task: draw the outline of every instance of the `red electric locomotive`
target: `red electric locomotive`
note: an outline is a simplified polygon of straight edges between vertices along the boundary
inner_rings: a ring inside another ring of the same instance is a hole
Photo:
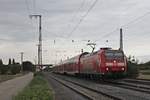
[[[54,67],[54,72],[67,74],[71,74],[89,77],[110,76],[121,74],[126,74],[127,68],[127,61],[125,56],[123,52],[124,51],[118,50],[113,50],[109,48],[101,48],[101,49],[97,51],[92,53],[88,53],[86,52],[72,58],[64,61]]]

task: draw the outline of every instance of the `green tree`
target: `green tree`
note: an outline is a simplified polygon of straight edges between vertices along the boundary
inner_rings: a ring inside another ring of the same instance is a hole
[[[15,59],[13,59],[12,64],[15,64]]]
[[[9,65],[11,65],[11,59],[9,58],[8,66]]]
[[[23,62],[23,71],[35,71],[35,67],[30,61],[27,61]]]
[[[0,75],[1,73],[1,72],[3,64],[2,59],[0,59]]]
[[[10,69],[11,74],[15,74],[20,73],[21,69],[21,67],[19,63],[15,63],[17,64],[13,64]]]
[[[1,58],[0,61],[0,65],[3,65],[3,62]]]
[[[1,68],[1,74],[7,74],[8,70],[9,70],[9,66],[7,65],[2,65]]]

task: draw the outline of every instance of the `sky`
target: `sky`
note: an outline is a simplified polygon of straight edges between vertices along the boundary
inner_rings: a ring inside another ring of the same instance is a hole
[[[118,50],[119,46],[119,28],[123,27],[123,35],[124,51],[127,56],[131,55],[136,57],[142,62],[150,60],[150,45],[149,47],[150,39],[150,18],[150,0],[88,0],[0,0],[0,57],[4,63],[8,63],[8,58],[14,58],[18,62],[20,62],[20,52],[24,52],[24,60],[28,60],[34,62],[32,63],[37,63],[37,56],[38,34],[38,19],[34,18],[29,18],[29,15],[34,14],[38,14],[42,15],[42,24],[43,56],[43,64],[58,63],[62,59],[67,59],[67,57],[72,57],[79,54],[82,48],[85,51],[91,52],[91,48],[86,45],[88,41],[96,43],[96,50],[100,49],[99,48],[108,46]]]

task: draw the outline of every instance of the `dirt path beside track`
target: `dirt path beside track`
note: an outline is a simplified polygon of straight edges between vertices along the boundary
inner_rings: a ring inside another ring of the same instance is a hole
[[[12,100],[12,97],[16,95],[17,95],[17,93],[21,91],[25,86],[29,84],[29,83],[32,79],[33,77],[33,73],[29,73],[23,76],[19,77],[18,77],[14,79],[13,79],[0,83],[0,100]]]

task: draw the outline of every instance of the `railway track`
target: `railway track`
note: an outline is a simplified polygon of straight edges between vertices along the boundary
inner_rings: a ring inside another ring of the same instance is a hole
[[[101,80],[100,82],[96,80],[91,80],[94,82],[102,84],[112,85],[118,87],[132,90],[136,91],[143,92],[150,94],[150,80],[146,80],[134,79],[124,79],[122,80],[116,80],[118,81],[112,80]],[[90,80],[92,79],[87,79]]]
[[[65,81],[67,81],[78,86],[89,89],[93,91],[100,92],[100,93],[96,95],[105,95],[106,93],[106,98],[108,94],[109,96],[107,97],[111,96],[109,97],[115,97],[115,100],[119,99],[120,100],[150,100],[150,96],[149,93],[133,89],[131,89],[123,87],[117,86],[117,84],[115,84],[115,85],[111,83],[112,84],[108,83],[110,84],[104,82],[98,83],[99,82],[94,82],[91,80],[92,81],[88,80],[84,80],[79,78],[66,76],[64,75],[60,75],[54,74],[54,76],[56,76]],[[94,100],[96,100],[95,98]],[[103,100],[102,98],[101,100]]]
[[[111,85],[118,87],[132,90],[136,91],[143,92],[150,94],[150,80],[138,79],[125,79],[121,80],[100,80],[102,81],[92,80],[92,81],[97,83]],[[91,80],[90,78],[89,80]]]
[[[123,79],[124,82],[134,83],[139,84],[150,85],[150,80],[140,79]]]
[[[128,89],[136,91],[143,92],[150,94],[150,86],[144,84],[132,83],[121,81],[110,81],[106,80],[105,82],[110,85],[113,85],[117,87]]]
[[[49,76],[58,82],[69,88],[74,91],[78,93],[86,98],[90,100],[123,100],[115,96],[113,96],[109,94],[104,93],[88,87],[75,82],[69,80],[63,79],[57,76],[57,78],[55,75],[51,75],[53,76]]]

